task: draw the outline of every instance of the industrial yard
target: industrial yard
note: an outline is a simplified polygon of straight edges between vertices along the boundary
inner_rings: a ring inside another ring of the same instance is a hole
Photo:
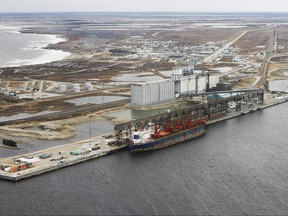
[[[283,85],[288,78],[287,59],[288,55],[286,34],[288,29],[283,21],[263,18],[245,20],[240,17],[241,22],[235,22],[220,16],[211,22],[200,16],[184,17],[124,17],[112,18],[100,15],[95,18],[80,17],[76,20],[66,17],[47,20],[4,20],[9,24],[27,25],[20,31],[24,34],[57,34],[67,40],[56,44],[51,44],[44,49],[55,49],[70,52],[70,56],[60,61],[42,64],[0,68],[0,135],[2,139],[17,141],[17,148],[0,145],[0,150],[4,150],[0,160],[0,176],[6,179],[17,180],[63,167],[118,151],[126,146],[107,145],[115,140],[114,126],[120,124],[157,115],[164,115],[168,110],[175,111],[196,105],[215,104],[224,107],[222,103],[225,100],[225,116],[213,117],[219,114],[210,107],[208,124],[245,114],[287,101],[286,95],[288,86]],[[106,130],[97,135],[90,125],[104,123],[108,125]],[[21,164],[29,163],[11,174],[6,168]],[[39,159],[39,155],[49,154],[50,158]],[[258,91],[263,91],[263,101],[259,98]],[[37,142],[42,144],[36,148]],[[70,152],[78,152],[76,156]],[[84,128],[81,135],[80,127]],[[232,91],[239,91],[232,95]],[[111,135],[103,137],[107,133]]]

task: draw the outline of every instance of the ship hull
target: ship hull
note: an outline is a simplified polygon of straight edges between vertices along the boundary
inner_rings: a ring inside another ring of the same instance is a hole
[[[153,141],[141,144],[132,144],[128,146],[131,152],[138,152],[154,150],[163,148],[188,140],[195,138],[204,134],[205,132],[205,125],[185,130],[175,133],[165,137],[163,137]]]
[[[17,147],[17,145],[15,141],[6,139],[3,139],[3,145],[13,147]]]

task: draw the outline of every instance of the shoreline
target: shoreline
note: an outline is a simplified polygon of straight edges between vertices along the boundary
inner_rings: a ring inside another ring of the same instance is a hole
[[[101,135],[94,137],[90,140],[88,139],[73,143],[63,145],[47,149],[24,155],[20,155],[12,157],[4,158],[0,160],[1,164],[13,161],[16,157],[18,158],[28,156],[36,157],[40,154],[48,153],[52,154],[57,157],[57,153],[63,151],[67,152],[74,151],[77,149],[85,149],[90,148],[93,143],[95,147],[96,146],[100,146],[100,150],[94,151],[76,156],[67,156],[65,160],[61,161],[46,161],[50,159],[44,159],[43,164],[38,164],[32,168],[20,171],[14,173],[2,171],[0,169],[0,179],[12,181],[17,181],[49,172],[80,163],[93,159],[119,152],[125,150],[128,146],[108,146],[108,142],[112,140],[104,135]],[[207,122],[207,126],[223,121],[224,121],[264,109],[284,103],[288,102],[288,99],[282,99],[284,100],[274,101],[271,103],[265,104],[255,108],[234,114],[229,115],[222,118],[217,119]]]
[[[60,61],[70,57],[72,53],[66,51],[54,49],[50,49],[48,45],[52,44],[54,45],[68,40],[61,35],[49,34],[45,34],[31,33],[21,32],[22,29],[25,29],[25,27],[0,25],[0,31],[6,32],[12,34],[19,34],[27,36],[27,35],[40,37],[36,40],[29,41],[31,45],[28,45],[24,48],[16,48],[18,51],[22,49],[23,55],[22,53],[23,58],[19,59],[11,60],[0,65],[0,68],[18,67],[34,65],[45,64],[57,61]],[[25,59],[25,51],[31,52],[35,51],[42,52],[35,58],[31,58]]]

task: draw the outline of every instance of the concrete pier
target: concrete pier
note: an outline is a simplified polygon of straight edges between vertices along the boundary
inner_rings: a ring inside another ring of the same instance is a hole
[[[244,115],[257,111],[261,110],[274,106],[284,103],[288,102],[288,98],[283,98],[285,99],[277,100],[273,100],[273,102],[270,101],[269,103],[261,105],[257,105],[257,106],[251,109],[247,110],[234,112],[230,114],[225,117],[224,117],[217,119],[208,121],[207,124],[208,125],[223,121]]]
[[[20,155],[16,157],[11,157],[0,159],[0,165],[14,166],[15,159],[24,158],[35,158],[40,160],[34,163],[34,167],[19,171],[15,172],[7,172],[0,170],[0,179],[4,179],[14,181],[16,181],[38,175],[55,170],[59,169],[76,164],[89,160],[100,157],[117,152],[118,151],[125,150],[126,146],[109,146],[108,142],[115,139],[106,135],[93,137],[82,141],[69,144],[63,145],[24,155]],[[283,103],[287,102],[288,98],[284,98],[280,100],[273,99],[266,102],[266,104],[258,105],[254,108],[241,111],[234,111],[225,117],[209,121],[207,124],[212,124],[229,119],[252,112],[260,110]],[[77,150],[82,151],[86,151],[86,153],[79,155],[72,155],[69,153]],[[43,159],[39,159],[39,156],[43,154],[51,154],[51,157]],[[100,149],[96,149],[92,150],[90,149],[98,147]]]
[[[0,179],[4,179],[13,181],[17,181],[23,179],[38,175],[48,172],[66,167],[109,154],[125,149],[126,146],[108,146],[108,142],[114,139],[104,138],[103,136],[91,137],[91,144],[90,139],[70,144],[63,145],[56,147],[47,149],[29,154],[12,157],[5,158],[0,160],[0,164],[3,165],[14,166],[15,159],[24,158],[35,158],[40,160],[33,163],[34,167],[23,170],[16,172],[7,172],[0,170]],[[84,151],[87,150],[87,153],[79,155],[71,155],[70,152],[77,151]],[[40,159],[39,156],[45,154],[51,154],[51,157]],[[99,146],[99,150],[91,150],[91,149]]]

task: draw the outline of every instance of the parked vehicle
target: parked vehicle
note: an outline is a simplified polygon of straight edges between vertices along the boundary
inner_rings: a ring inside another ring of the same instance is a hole
[[[42,159],[48,158],[52,156],[52,154],[43,154],[38,157]]]

